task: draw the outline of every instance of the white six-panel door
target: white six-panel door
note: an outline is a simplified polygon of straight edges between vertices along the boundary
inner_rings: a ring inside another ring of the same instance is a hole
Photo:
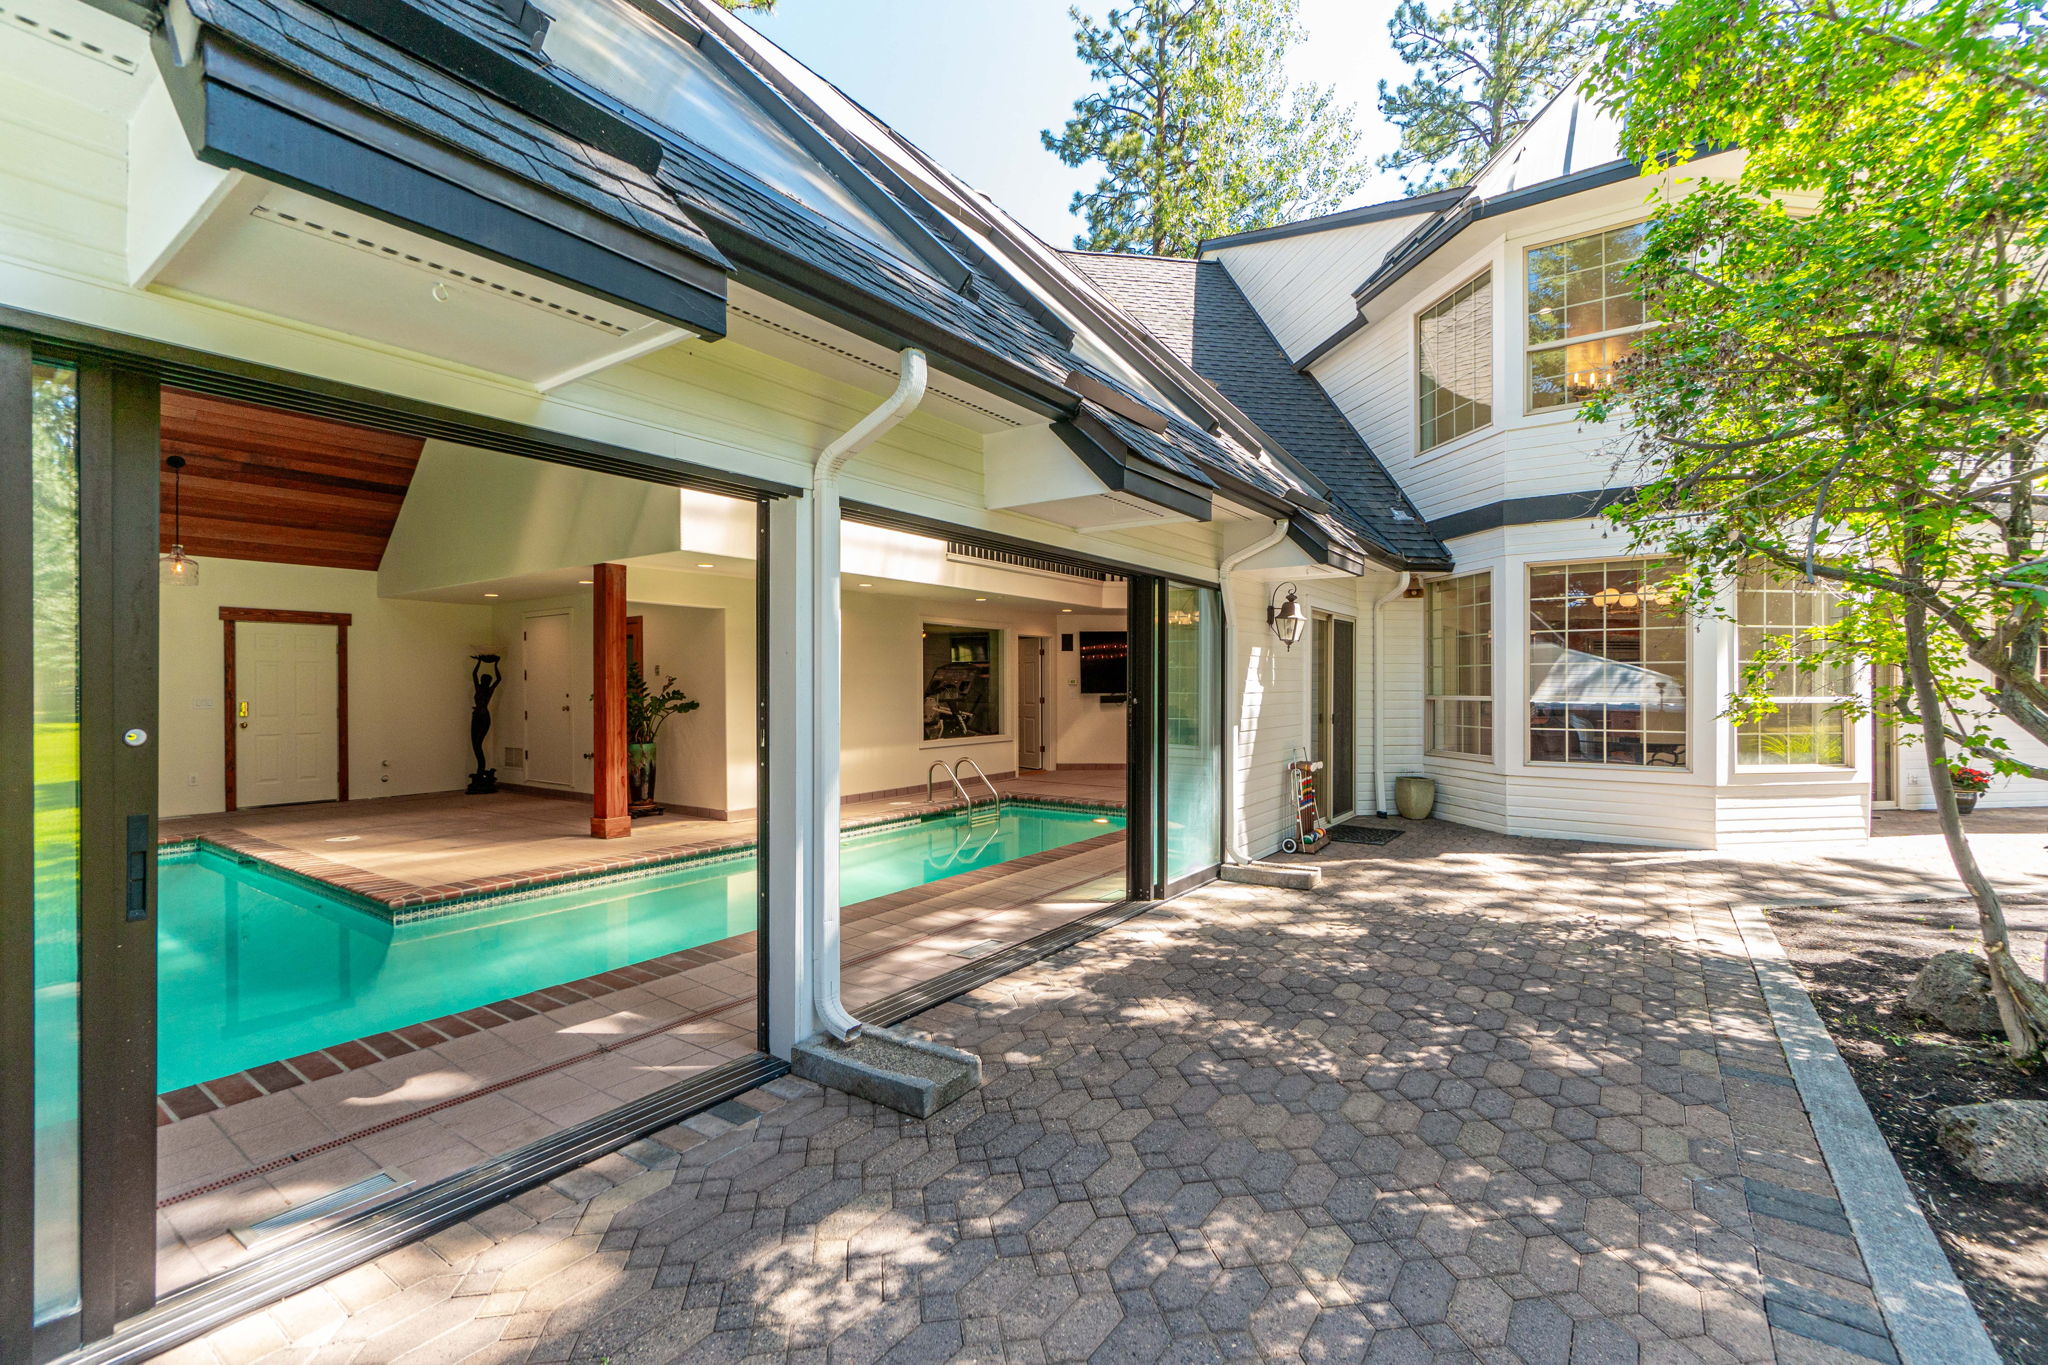
[[[339,799],[338,753],[339,744],[337,635],[333,626],[243,621],[236,628],[236,685],[239,731],[236,745],[237,805],[245,807]]]

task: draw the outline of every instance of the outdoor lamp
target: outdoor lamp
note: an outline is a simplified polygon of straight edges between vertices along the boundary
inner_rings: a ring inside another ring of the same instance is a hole
[[[1285,583],[1276,587],[1268,608],[1268,624],[1279,639],[1289,650],[1300,639],[1308,618],[1298,600],[1295,584]],[[1283,587],[1287,591],[1284,601],[1277,600]]]
[[[182,471],[187,462],[182,456],[172,455],[164,462],[173,474],[174,526],[171,549],[160,556],[160,583],[166,587],[189,587],[198,585],[199,564],[187,555],[182,545],[182,518],[181,493]]]

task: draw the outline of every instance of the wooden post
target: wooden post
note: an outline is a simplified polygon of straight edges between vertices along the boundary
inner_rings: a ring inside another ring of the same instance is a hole
[[[595,838],[617,838],[631,834],[625,706],[626,680],[626,566],[618,564],[597,564],[593,570],[593,687],[593,812],[590,831]]]

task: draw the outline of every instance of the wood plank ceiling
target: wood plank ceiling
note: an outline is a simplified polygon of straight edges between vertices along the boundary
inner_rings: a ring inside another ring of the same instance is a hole
[[[422,439],[165,387],[162,392],[162,453],[183,456],[182,543],[191,556],[366,570],[377,569],[421,454]],[[173,531],[173,480],[167,467],[161,473],[160,549],[169,549]]]

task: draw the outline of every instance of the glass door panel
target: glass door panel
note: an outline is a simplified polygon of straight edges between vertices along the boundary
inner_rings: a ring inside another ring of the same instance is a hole
[[[34,1089],[34,1311],[38,1322],[75,1311],[79,1301],[79,877],[80,865],[78,373],[68,366],[33,365],[30,488],[32,544],[32,726]]]
[[[1221,768],[1222,756],[1222,678],[1220,614],[1214,590],[1168,582],[1165,588],[1163,655],[1164,879],[1168,886],[1220,864],[1222,851]]]

